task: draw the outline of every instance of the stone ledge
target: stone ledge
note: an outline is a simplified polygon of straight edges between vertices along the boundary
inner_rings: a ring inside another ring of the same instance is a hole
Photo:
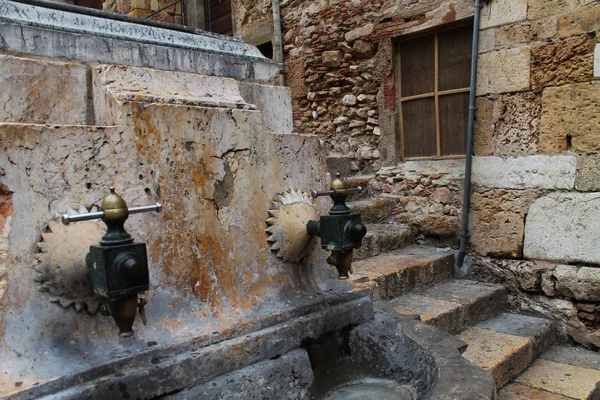
[[[512,157],[473,157],[473,183],[489,188],[508,189],[573,189],[575,185],[576,169],[576,156],[558,156],[536,155],[534,156]]]
[[[204,74],[230,77],[242,80],[261,81],[272,81],[279,73],[279,66],[268,59],[262,57],[256,48],[231,39],[178,32],[126,22],[115,21],[46,9],[4,0],[0,0],[0,50],[39,56],[74,59],[84,62],[95,62],[146,67],[172,71],[177,70]],[[36,21],[32,14],[49,12],[41,21]]]
[[[373,307],[370,298],[363,297],[254,332],[209,346],[198,348],[199,339],[179,344],[125,360],[116,361],[112,364],[96,368],[87,374],[73,375],[40,384],[18,394],[13,392],[14,399],[27,399],[36,398],[46,395],[53,395],[64,399],[101,398],[122,398],[124,392],[133,398],[153,398],[208,381],[218,376],[254,363],[286,353],[299,347],[303,341],[309,338],[315,339],[330,331],[338,331],[349,325],[358,325],[373,319]],[[128,373],[122,374],[126,367]]]

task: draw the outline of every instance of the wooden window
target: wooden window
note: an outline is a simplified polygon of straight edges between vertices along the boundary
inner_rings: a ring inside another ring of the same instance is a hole
[[[398,44],[398,83],[400,127],[402,154],[402,159],[435,158],[453,157],[465,154],[468,117],[469,91],[472,35],[472,26],[464,26],[448,30],[440,31],[424,36],[402,40]]]
[[[231,36],[233,32],[232,15],[231,0],[204,0],[205,30],[212,32]]]

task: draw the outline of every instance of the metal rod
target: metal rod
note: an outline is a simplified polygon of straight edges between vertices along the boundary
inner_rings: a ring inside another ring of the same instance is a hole
[[[464,184],[460,248],[457,260],[457,264],[458,268],[462,268],[467,253],[469,234],[468,229],[471,194],[472,157],[475,113],[477,108],[475,103],[476,99],[476,86],[478,53],[478,47],[480,20],[480,14],[482,6],[480,0],[475,0],[473,36],[471,63],[470,92],[466,154],[465,179]]]
[[[183,2],[183,0],[177,0],[159,9],[144,17],[144,19],[148,19],[153,16],[174,5],[180,2]]]
[[[104,211],[90,213],[74,215],[63,214],[62,217],[62,223],[66,225],[67,225],[72,222],[77,222],[95,219],[99,219],[103,218],[105,214]]]
[[[61,219],[63,224],[67,225],[72,222],[77,222],[96,219],[103,219],[105,215],[104,211],[97,212],[83,214],[73,215],[63,214]],[[147,212],[160,212],[162,209],[162,203],[157,203],[149,206],[145,206],[133,207],[128,209],[129,215]]]
[[[128,209],[130,215],[140,213],[149,212],[153,212],[153,211],[157,212],[161,212],[162,208],[162,204],[157,202],[156,204],[148,206],[144,206],[134,207]]]
[[[332,196],[336,194],[336,190],[322,191],[318,191],[315,190],[311,191],[311,198],[315,198],[323,196]],[[361,192],[364,189],[360,186],[356,187],[358,188],[353,188],[347,189],[345,190],[349,193]]]

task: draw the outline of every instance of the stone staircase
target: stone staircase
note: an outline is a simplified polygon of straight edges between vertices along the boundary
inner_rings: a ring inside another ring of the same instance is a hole
[[[363,242],[363,247],[355,252],[354,272],[350,278],[356,282],[374,282],[377,297],[384,310],[392,310],[404,318],[417,318],[453,336],[463,357],[491,373],[497,386],[499,400],[541,400],[600,399],[600,353],[557,343],[556,329],[552,321],[534,317],[506,312],[507,290],[501,285],[452,278],[456,252],[448,247],[449,242],[436,239],[436,235],[416,237],[411,226],[395,222],[394,210],[401,201],[400,197],[379,192],[368,185],[376,175],[361,175],[347,177],[350,188],[360,186],[365,190],[349,198],[348,206],[356,213],[360,213],[369,231]]]
[[[385,309],[392,309],[404,318],[416,318],[454,336],[464,357],[492,374],[498,389],[498,399],[508,400],[535,399],[600,399],[600,355],[591,351],[557,344],[554,323],[544,319],[506,312],[507,296],[506,289],[500,285],[451,278],[456,254],[452,250],[433,247],[417,246],[408,240],[396,248],[355,262],[352,280],[356,282],[376,282],[376,297],[385,305]],[[405,231],[405,227],[399,226],[392,229]],[[372,235],[377,236],[380,231],[374,231]]]

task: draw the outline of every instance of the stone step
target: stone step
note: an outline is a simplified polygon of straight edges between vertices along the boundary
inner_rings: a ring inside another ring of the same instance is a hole
[[[409,226],[402,224],[367,224],[367,233],[362,242],[362,246],[354,251],[354,260],[360,260],[379,255],[379,254],[405,247],[413,242],[412,232]]]
[[[555,330],[552,322],[544,319],[522,315],[507,313],[502,313],[461,332],[457,337],[468,345],[463,357],[473,362],[480,367],[492,373],[498,389],[503,387],[522,372],[543,352],[555,341]]]
[[[354,193],[350,193],[348,197],[348,201],[354,201],[363,200],[368,198],[374,195],[374,190],[370,187],[369,182],[373,179],[375,179],[375,175],[357,175],[353,176],[350,176],[346,178],[349,188],[355,188],[360,187],[363,189],[362,192]]]
[[[363,223],[383,223],[388,222],[388,220],[396,203],[396,199],[377,197],[376,198],[347,202],[347,206],[350,208],[352,213],[356,213],[361,215],[361,219]]]
[[[417,314],[423,322],[431,324],[448,333],[456,333],[467,327],[490,318],[503,310],[507,299],[506,289],[502,285],[490,284],[467,280],[450,280],[420,291],[409,293],[390,301],[390,305],[398,312],[402,314]]]
[[[378,288],[378,296],[383,299],[391,299],[407,293],[414,289],[420,289],[450,279],[456,255],[451,251],[441,251],[435,248],[411,246],[385,253],[353,263],[354,272],[351,276],[351,280],[358,282],[374,281]]]
[[[600,398],[600,353],[579,348],[560,345],[554,345],[511,383],[498,392],[498,400],[536,399],[545,400],[559,400],[576,399],[591,400]]]

